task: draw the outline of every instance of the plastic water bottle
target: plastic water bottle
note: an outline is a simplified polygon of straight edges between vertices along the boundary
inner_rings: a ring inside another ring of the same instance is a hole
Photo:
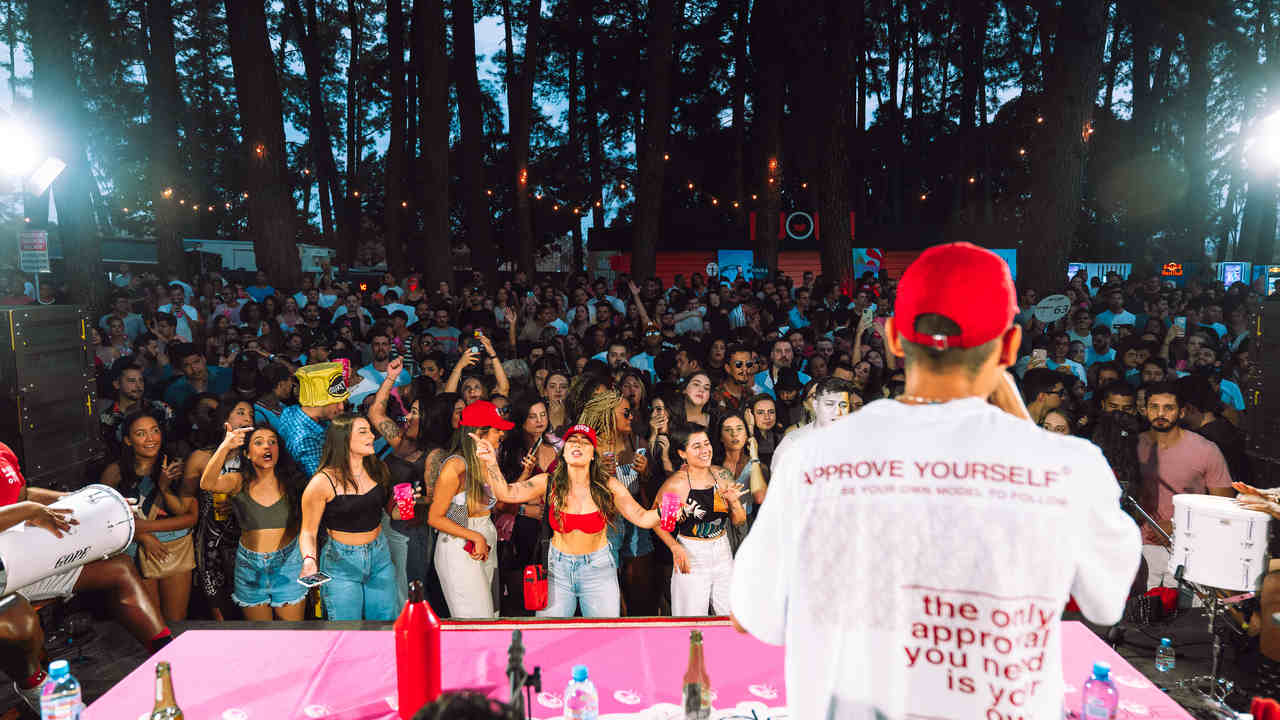
[[[572,668],[572,679],[565,691],[563,705],[564,709],[563,720],[597,720],[599,711],[599,703],[597,691],[593,683],[589,680],[587,667],[583,665],[577,665]]]
[[[1110,678],[1110,666],[1105,662],[1099,661],[1094,663],[1092,676],[1084,683],[1082,694],[1082,716],[1087,720],[1115,720],[1118,706],[1118,692],[1114,683]]]
[[[1160,644],[1156,650],[1155,668],[1161,672],[1167,672],[1175,668],[1176,661],[1176,657],[1170,638],[1162,638]]]
[[[52,663],[49,668],[49,676],[42,688],[41,703],[41,720],[79,720],[83,707],[80,684],[70,673],[67,661],[60,660]]]

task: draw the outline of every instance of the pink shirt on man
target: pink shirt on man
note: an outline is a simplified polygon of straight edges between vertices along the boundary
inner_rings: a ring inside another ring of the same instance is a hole
[[[1183,429],[1180,440],[1171,447],[1160,449],[1146,432],[1139,437],[1138,456],[1144,488],[1142,503],[1145,510],[1160,522],[1169,521],[1173,515],[1173,496],[1177,494],[1203,494],[1213,488],[1230,488],[1231,477],[1223,455],[1215,443],[1195,433]],[[1142,527],[1143,544],[1163,544],[1163,538],[1145,522]]]

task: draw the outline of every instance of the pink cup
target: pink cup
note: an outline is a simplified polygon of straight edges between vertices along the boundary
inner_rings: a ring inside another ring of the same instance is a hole
[[[413,488],[411,483],[401,483],[393,486],[393,494],[402,520],[410,520],[414,518],[414,509]]]
[[[661,503],[661,529],[667,532],[674,532],[677,522],[678,515],[682,504],[679,495],[675,493],[664,493]]]

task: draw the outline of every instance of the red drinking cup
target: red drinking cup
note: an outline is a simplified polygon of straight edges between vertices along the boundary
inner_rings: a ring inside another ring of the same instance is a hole
[[[661,528],[667,532],[674,532],[676,527],[678,515],[682,504],[678,494],[669,492],[664,494],[661,503]]]
[[[401,483],[393,486],[393,494],[402,520],[410,520],[414,518],[414,508],[413,487],[411,483]]]

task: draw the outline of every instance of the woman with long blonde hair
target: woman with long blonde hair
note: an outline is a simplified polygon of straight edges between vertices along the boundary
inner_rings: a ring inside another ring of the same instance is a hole
[[[554,471],[537,475],[521,483],[507,484],[497,470],[497,459],[492,446],[482,439],[477,440],[481,460],[489,470],[490,485],[497,500],[510,503],[523,503],[546,498],[548,505],[547,517],[552,533],[547,563],[549,578],[547,607],[537,613],[541,617],[572,617],[579,606],[584,617],[618,617],[621,609],[621,595],[617,575],[617,565],[606,538],[609,526],[628,524],[648,529],[656,527],[661,520],[657,510],[645,510],[619,480],[605,468],[597,451],[597,434],[590,426],[579,424],[567,429],[559,461]]]
[[[333,578],[319,587],[330,620],[393,620],[397,614],[395,572],[386,538],[380,533],[384,510],[398,520],[399,514],[393,503],[388,468],[374,453],[374,435],[368,419],[347,414],[330,421],[317,474],[311,478],[302,496],[302,525],[298,541],[303,561],[299,578],[321,571]],[[322,522],[330,537],[317,559],[317,533]]]
[[[462,409],[460,425],[455,432],[449,457],[442,464],[428,515],[428,523],[440,533],[435,550],[435,565],[451,616],[459,618],[490,618],[495,616],[494,581],[498,559],[492,552],[497,542],[497,531],[490,515],[496,503],[490,484],[501,481],[501,472],[497,467],[495,453],[493,466],[489,467],[482,456],[481,447],[491,454],[506,432],[515,426],[501,416],[491,401],[479,400]]]

